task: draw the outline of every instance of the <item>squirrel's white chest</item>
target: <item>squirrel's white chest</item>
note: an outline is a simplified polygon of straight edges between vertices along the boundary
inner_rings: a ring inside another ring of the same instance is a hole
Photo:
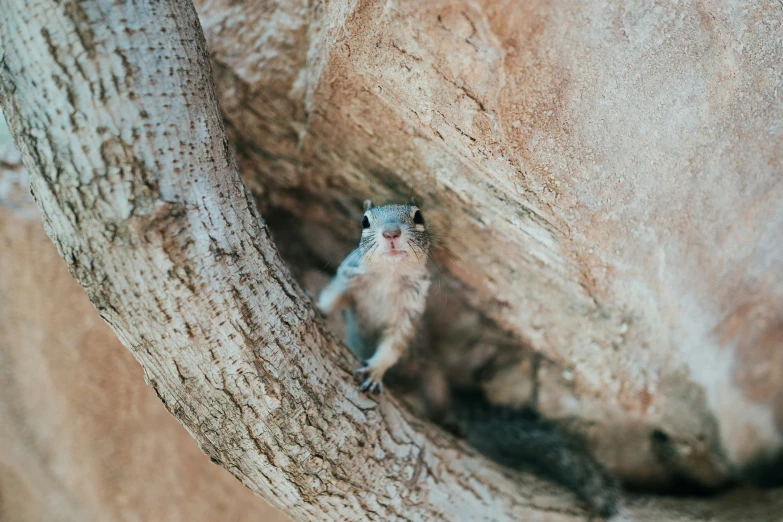
[[[423,311],[429,282],[425,274],[417,274],[413,277],[408,274],[404,275],[392,272],[369,274],[362,276],[353,294],[353,305],[363,327],[369,329],[382,328],[396,324],[406,315],[418,315]]]

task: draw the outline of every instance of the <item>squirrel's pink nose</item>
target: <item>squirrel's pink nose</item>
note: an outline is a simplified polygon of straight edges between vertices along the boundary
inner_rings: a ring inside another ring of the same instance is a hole
[[[400,237],[401,235],[401,230],[398,228],[394,229],[388,230],[384,230],[382,234],[384,238],[391,239],[395,239]]]

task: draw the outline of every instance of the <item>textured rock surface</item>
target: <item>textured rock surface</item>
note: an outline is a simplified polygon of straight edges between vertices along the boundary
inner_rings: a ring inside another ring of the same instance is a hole
[[[355,233],[360,200],[372,194],[379,201],[405,198],[412,188],[455,259],[439,254],[446,288],[454,288],[455,307],[480,316],[474,325],[494,324],[517,341],[502,348],[521,361],[519,373],[501,376],[511,386],[491,385],[497,400],[512,401],[531,387],[523,346],[544,354],[550,369],[534,393],[543,412],[573,422],[601,452],[601,457],[630,479],[655,482],[667,476],[649,450],[649,431],[660,428],[700,455],[708,484],[727,473],[717,455],[722,449],[739,465],[772,452],[781,445],[781,323],[783,319],[783,186],[780,175],[783,152],[783,68],[783,9],[775,2],[712,1],[693,3],[640,1],[617,4],[570,0],[523,2],[416,1],[242,4],[205,0],[196,2],[213,55],[221,103],[246,182],[270,209],[284,208],[313,232],[312,265],[337,262]]]

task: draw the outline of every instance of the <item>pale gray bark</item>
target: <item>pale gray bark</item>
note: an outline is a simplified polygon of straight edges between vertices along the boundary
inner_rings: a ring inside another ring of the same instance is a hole
[[[32,186],[47,232],[95,307],[144,368],[147,382],[213,461],[225,467],[246,485],[297,520],[582,520],[584,512],[572,506],[572,497],[529,476],[509,476],[433,428],[414,419],[388,394],[379,400],[360,394],[349,373],[353,362],[325,331],[310,302],[284,267],[249,194],[238,175],[221,120],[203,37],[193,6],[188,1],[115,3],[106,1],[58,4],[4,0],[0,4],[0,101],[31,178]],[[671,503],[645,504],[636,510],[640,520],[695,519],[671,514],[682,509]],[[686,508],[704,517],[711,513],[709,505],[692,503]]]
[[[203,37],[190,2],[92,2],[63,5],[4,1],[2,5],[2,106],[32,179],[32,187],[50,237],[97,309],[143,366],[149,383],[213,461],[224,466],[248,486],[297,519],[454,519],[458,513],[503,520],[548,510],[534,507],[522,488],[480,460],[462,452],[452,441],[415,421],[388,396],[379,401],[359,394],[335,341],[325,335],[309,301],[287,274],[239,176],[221,122]]]

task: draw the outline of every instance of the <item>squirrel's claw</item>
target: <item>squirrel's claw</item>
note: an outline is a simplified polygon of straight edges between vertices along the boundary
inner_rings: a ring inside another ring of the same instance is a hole
[[[377,375],[377,370],[363,362],[363,366],[353,371],[353,374],[359,377],[367,375],[362,381],[360,387],[362,391],[370,393],[381,394],[383,390],[383,387],[380,376]]]
[[[383,386],[381,382],[373,380],[373,379],[369,377],[362,382],[360,389],[363,391],[370,393],[374,393],[378,395],[382,393]]]

